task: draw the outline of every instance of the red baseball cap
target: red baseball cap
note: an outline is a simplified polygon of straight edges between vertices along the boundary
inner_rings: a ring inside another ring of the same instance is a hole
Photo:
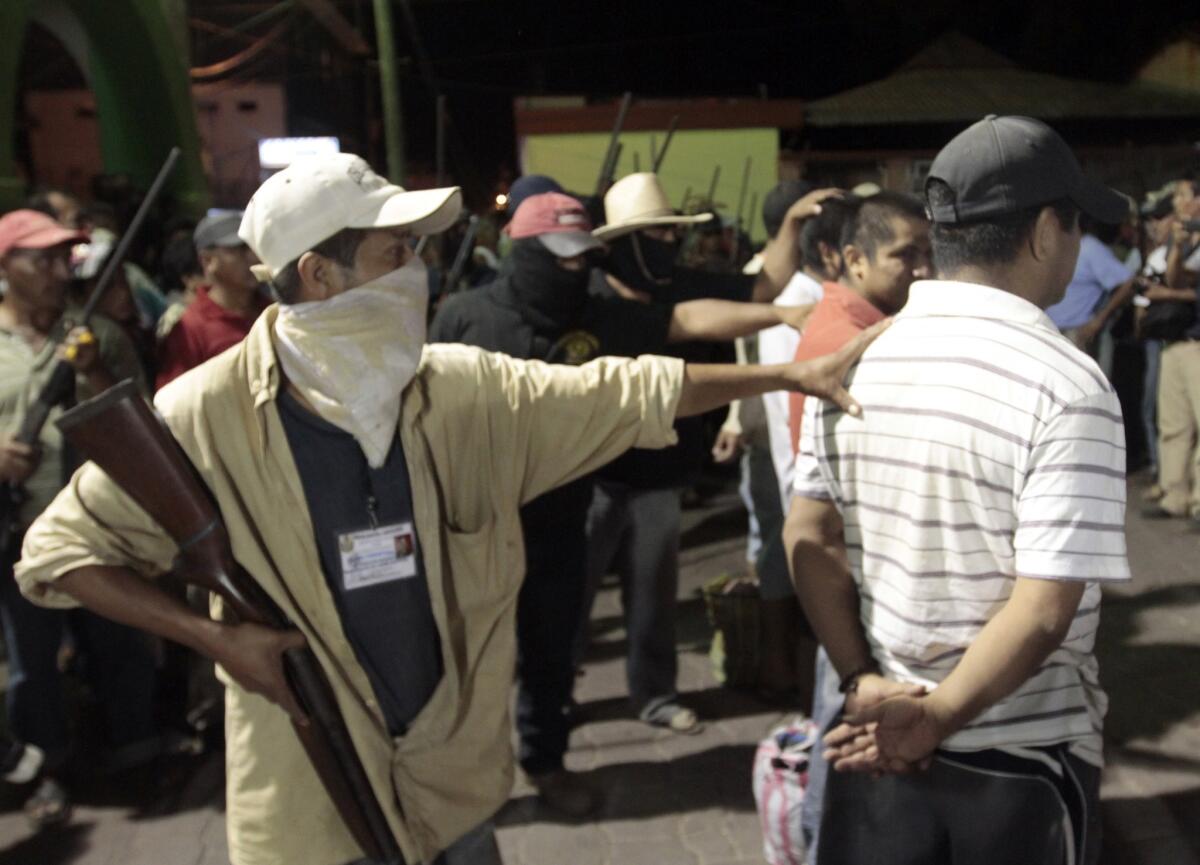
[[[562,193],[548,192],[527,197],[520,205],[505,230],[513,239],[536,237],[554,255],[561,258],[570,258],[603,247],[603,243],[592,236],[592,224],[582,204],[577,199]]]
[[[0,256],[5,255],[13,249],[44,249],[68,242],[80,242],[88,240],[86,234],[64,227],[51,217],[41,212],[27,209],[19,209],[6,214],[0,218]]]

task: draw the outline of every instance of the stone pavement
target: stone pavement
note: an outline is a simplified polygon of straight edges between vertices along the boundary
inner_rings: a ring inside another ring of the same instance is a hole
[[[623,640],[615,588],[602,591],[593,619],[596,641],[577,688],[581,723],[574,732],[568,763],[606,793],[602,811],[590,822],[562,820],[542,809],[523,780],[497,817],[498,837],[506,865],[676,865],[759,865],[764,861],[750,786],[750,767],[755,743],[786,714],[753,698],[717,687],[706,656],[709,632],[697,590],[709,577],[742,568],[744,521],[735,496],[725,492],[701,508],[686,511],[680,603],[680,688],[687,702],[709,721],[701,735],[681,736],[653,729],[632,719],[623,698]],[[1137,517],[1138,486],[1130,492],[1129,542],[1135,574],[1134,583],[1108,591],[1100,636],[1101,673],[1112,698],[1107,734],[1110,763],[1103,789],[1106,830],[1105,865],[1197,865],[1200,848],[1200,675],[1200,535],[1187,534],[1182,525],[1144,522]],[[223,829],[222,767],[218,756],[168,765],[164,773],[111,784],[85,777],[78,786],[76,815],[69,827],[39,835],[30,834],[12,798],[0,804],[0,865],[228,865]]]

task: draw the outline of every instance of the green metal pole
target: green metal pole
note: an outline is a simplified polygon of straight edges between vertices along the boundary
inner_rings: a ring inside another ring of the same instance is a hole
[[[398,80],[391,0],[374,0],[374,9],[382,101],[387,172],[388,178],[394,183],[402,185],[406,182],[400,88]]]

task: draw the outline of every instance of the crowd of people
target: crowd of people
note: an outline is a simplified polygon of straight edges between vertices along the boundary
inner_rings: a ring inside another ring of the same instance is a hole
[[[510,793],[514,758],[547,806],[576,819],[593,814],[604,794],[565,768],[576,674],[588,649],[591,604],[606,575],[621,584],[629,709],[646,724],[687,736],[705,723],[677,690],[675,623],[682,502],[708,461],[738,459],[752,532],[746,555],[761,598],[763,693],[805,707],[826,739],[811,752],[802,841],[810,862],[1096,862],[1103,695],[1093,654],[1101,582],[1129,578],[1124,545],[1127,407],[1155,476],[1146,515],[1200,521],[1200,200],[1193,178],[1177,178],[1140,205],[1086,177],[1061,137],[1034,119],[989,116],[952,139],[934,161],[922,195],[782,181],[762,199],[768,242],[759,250],[711,212],[679,213],[652,172],[616,180],[601,199],[572,195],[547,176],[514,182],[502,231],[480,231],[463,268],[449,267],[466,224],[458,188],[406,192],[349,153],[296,163],[267,179],[246,206],[164,226],[157,244],[121,264],[90,321],[78,318],[123,229],[111,215],[49,190],[0,218],[1,481],[24,494],[11,508],[0,607],[10,672],[0,771],[28,787],[27,814],[40,827],[67,819],[72,754],[117,773],[158,758],[224,714],[230,856],[234,863],[366,863],[289,725],[312,723],[282,674],[282,653],[306,645],[318,655],[397,847],[407,862],[498,863],[490,819]],[[157,408],[214,496],[239,561],[295,625],[280,632],[234,618],[226,605],[171,578],[177,545],[112,479],[74,453],[50,422],[24,444],[16,434],[44,384],[64,362],[74,370],[75,403],[132,378]],[[79,743],[64,700],[64,676],[86,679],[98,722]],[[510,747],[509,690],[515,680],[516,755]],[[1119,375],[1136,351],[1138,375]]]

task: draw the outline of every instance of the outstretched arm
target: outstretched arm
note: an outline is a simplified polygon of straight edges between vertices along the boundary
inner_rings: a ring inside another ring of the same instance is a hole
[[[767,303],[750,303],[712,299],[699,299],[674,305],[669,325],[667,341],[673,343],[696,340],[715,341],[729,341],[780,324],[787,324],[800,330],[815,305],[783,307]]]
[[[891,323],[886,320],[864,331],[835,353],[811,360],[789,364],[737,366],[688,364],[684,371],[684,384],[676,412],[678,417],[700,414],[736,400],[778,390],[796,391],[832,401],[848,412],[857,415],[861,410],[842,384],[849,369],[870,343]]]

